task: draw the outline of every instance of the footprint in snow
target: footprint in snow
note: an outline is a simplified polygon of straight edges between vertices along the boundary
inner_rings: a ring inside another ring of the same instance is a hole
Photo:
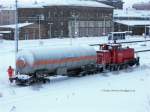
[[[16,106],[12,106],[12,107],[9,112],[15,112],[16,110]]]
[[[3,97],[2,93],[0,93],[0,98]]]

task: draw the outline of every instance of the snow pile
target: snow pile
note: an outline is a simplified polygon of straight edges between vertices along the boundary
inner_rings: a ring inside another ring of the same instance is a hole
[[[114,22],[121,24],[131,26],[137,26],[150,25],[150,20],[117,20]]]
[[[94,7],[98,7],[109,8],[113,8],[113,7],[106,5],[105,4],[94,1],[89,1],[91,0],[87,1],[89,0],[85,1],[87,0],[52,0],[54,1],[47,2],[48,6],[81,6]]]

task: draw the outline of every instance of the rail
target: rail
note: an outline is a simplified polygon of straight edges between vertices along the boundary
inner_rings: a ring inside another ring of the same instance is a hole
[[[150,41],[150,40],[144,40],[140,41],[133,41],[121,42],[117,42],[117,44],[121,44],[130,43],[137,43]],[[90,46],[97,46],[102,44],[90,44]]]
[[[135,51],[135,53],[145,52],[149,52],[150,50],[150,49],[145,49],[147,50],[143,50]]]

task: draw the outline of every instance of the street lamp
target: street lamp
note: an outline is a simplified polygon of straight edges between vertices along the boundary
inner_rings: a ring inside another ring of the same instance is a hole
[[[16,12],[15,15],[15,25],[16,23],[15,30],[15,38],[14,36],[15,40],[15,62],[16,62],[18,50],[18,42],[19,38],[18,25],[18,1],[16,0],[15,3]],[[15,71],[16,76],[17,75],[17,71]],[[16,69],[16,65],[15,63],[15,67]]]
[[[75,37],[79,34],[78,33],[77,20],[78,16],[74,14],[73,13],[72,18],[74,22],[73,24],[74,28],[73,37]]]
[[[49,38],[53,37],[52,36],[51,28],[53,24],[54,23],[48,23],[49,25]]]
[[[18,42],[19,38],[18,25],[18,0],[14,1],[16,2],[15,5],[16,9],[15,18],[15,26],[16,24],[15,29],[15,52],[17,55],[18,49]]]
[[[114,24],[115,26],[114,21],[115,23],[114,15],[112,15],[112,31],[113,33],[115,29],[114,28]]]
[[[130,16],[129,12],[128,12],[130,7],[126,8],[126,13],[128,21],[129,21],[129,14]],[[130,28],[129,23],[127,26],[127,29],[129,32]]]
[[[0,25],[2,25],[2,11],[0,6]]]
[[[147,28],[146,29],[147,24],[145,24],[145,37],[146,39]],[[145,20],[147,20],[146,14],[145,16]]]
[[[145,32],[144,36],[145,42],[145,47],[146,45],[146,38],[147,34],[146,36],[147,32],[147,27],[146,29],[147,25],[145,23],[145,31],[143,32]],[[145,20],[147,20],[146,17],[145,15]]]
[[[106,34],[106,20],[107,16],[104,16],[104,20],[103,31],[103,36],[107,35]]]
[[[39,39],[41,39],[41,33],[40,26],[41,28],[40,24],[40,20],[41,18],[39,14],[38,18],[39,26]]]
[[[44,19],[44,15],[40,14],[39,16],[38,14],[38,20],[39,24],[38,22],[39,26],[39,39],[41,39],[41,19],[43,21]]]

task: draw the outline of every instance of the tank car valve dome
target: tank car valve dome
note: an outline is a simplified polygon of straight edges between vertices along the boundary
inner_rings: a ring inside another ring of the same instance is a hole
[[[20,68],[25,68],[26,66],[25,60],[22,58],[21,59],[17,59],[16,64],[17,67]]]

